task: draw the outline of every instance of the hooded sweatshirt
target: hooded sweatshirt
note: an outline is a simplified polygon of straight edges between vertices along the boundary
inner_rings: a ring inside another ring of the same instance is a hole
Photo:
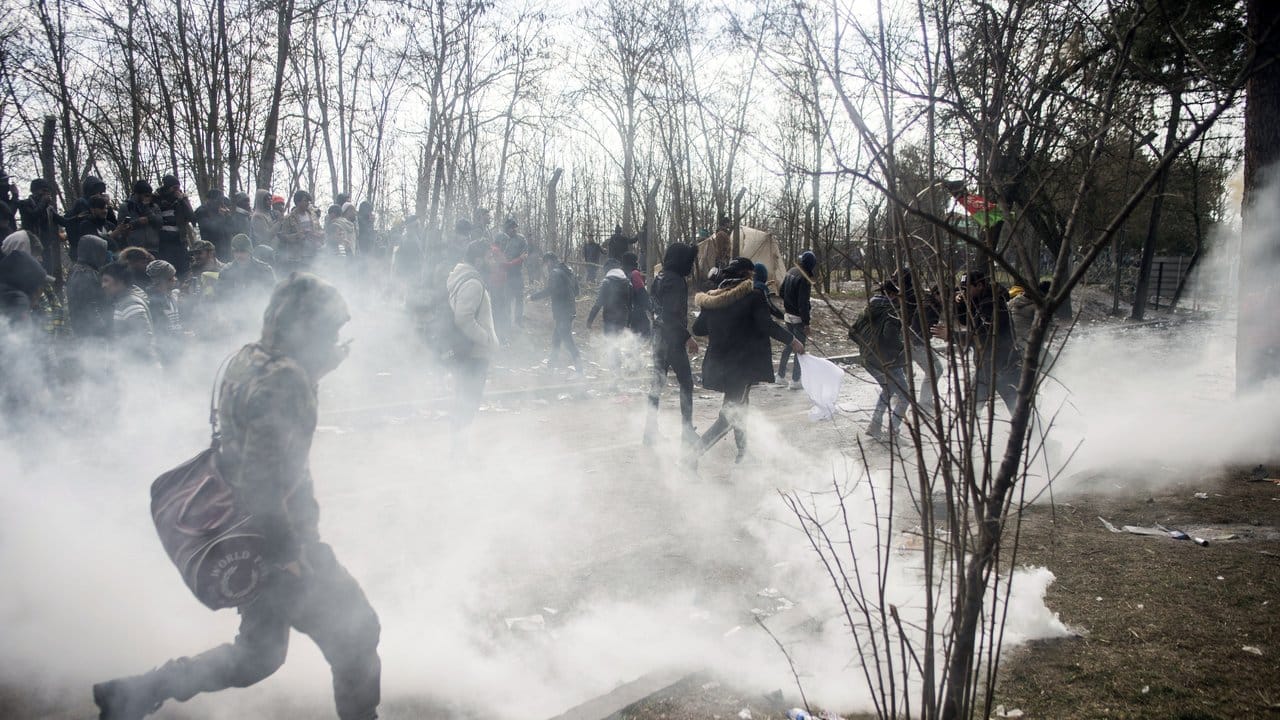
[[[688,330],[688,288],[687,277],[692,273],[697,254],[697,247],[682,243],[672,243],[665,252],[661,270],[651,284],[650,297],[654,312],[654,325],[661,339],[666,343],[683,346],[691,336]]]
[[[309,454],[318,415],[317,380],[338,364],[345,355],[315,339],[341,325],[349,315],[345,302],[332,286],[307,273],[296,273],[277,286],[264,314],[261,340],[244,346],[229,363],[219,390],[218,420],[221,439],[217,463],[241,507],[254,515],[267,540],[267,561],[283,565],[297,558],[301,547],[318,541],[318,507],[309,470]]]
[[[100,270],[109,260],[108,244],[106,240],[95,235],[84,235],[78,244],[76,261],[69,274],[66,287],[69,321],[73,333],[78,337],[107,337],[110,333],[112,314],[109,302],[102,290]]]
[[[21,320],[30,317],[32,299],[37,296],[47,279],[44,269],[36,259],[28,253],[15,251],[7,254],[0,258],[0,310],[11,320]]]
[[[146,293],[136,286],[130,286],[127,290],[115,298],[113,304],[113,314],[111,334],[118,346],[130,352],[143,362],[153,366],[158,364],[153,327]]]
[[[466,263],[458,263],[450,273],[446,285],[455,327],[470,346],[454,350],[478,358],[488,358],[499,345],[494,325],[490,297],[480,274],[474,267]]]
[[[592,324],[597,314],[601,313],[605,332],[615,332],[628,326],[631,314],[632,284],[626,273],[619,267],[608,270],[600,286],[597,299],[589,314],[587,323],[588,327]]]

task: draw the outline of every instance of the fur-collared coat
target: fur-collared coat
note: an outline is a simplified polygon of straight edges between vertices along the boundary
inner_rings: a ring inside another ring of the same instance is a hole
[[[727,281],[720,288],[696,295],[695,301],[701,312],[693,324],[693,335],[710,337],[703,364],[702,383],[705,388],[722,392],[773,380],[772,354],[769,342],[770,337],[782,343],[790,343],[794,337],[787,330],[772,320],[765,297],[756,291],[751,280]]]

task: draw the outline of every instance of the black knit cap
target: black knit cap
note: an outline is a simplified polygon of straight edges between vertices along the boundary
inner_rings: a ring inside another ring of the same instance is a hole
[[[153,189],[150,183],[145,180],[139,180],[134,183],[132,189],[134,194],[140,196],[153,194]]]
[[[731,260],[722,270],[722,276],[727,279],[735,279],[746,278],[754,272],[754,263],[751,259],[744,257],[738,257]]]

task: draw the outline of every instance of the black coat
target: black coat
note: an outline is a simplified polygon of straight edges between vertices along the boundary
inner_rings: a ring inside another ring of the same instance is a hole
[[[702,368],[702,384],[707,389],[725,392],[774,379],[770,338],[782,343],[790,343],[793,337],[786,329],[772,321],[764,296],[756,291],[751,280],[729,281],[719,289],[697,295],[695,300],[701,311],[693,326],[693,335],[710,337]]]
[[[651,283],[650,293],[654,314],[654,325],[660,339],[667,344],[682,347],[690,337],[688,326],[688,285],[685,277],[663,269]]]
[[[800,317],[803,325],[809,325],[811,318],[811,278],[800,268],[796,267],[791,269],[785,277],[780,288],[780,292],[786,313]]]

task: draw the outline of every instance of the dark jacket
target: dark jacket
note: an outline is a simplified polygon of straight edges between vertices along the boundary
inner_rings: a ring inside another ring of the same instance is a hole
[[[991,366],[987,363],[994,362],[997,370],[1017,369],[1019,358],[1013,324],[1007,302],[1007,291],[995,284],[972,302],[956,302],[955,319],[965,329],[958,339],[973,349],[975,363],[979,368]]]
[[[650,301],[653,312],[653,324],[662,342],[682,347],[690,337],[688,329],[688,276],[692,274],[697,256],[697,247],[682,243],[673,243],[667,247],[663,258],[662,269],[650,285]]]
[[[76,262],[71,268],[66,287],[69,324],[73,333],[80,338],[94,337],[103,338],[110,335],[113,311],[111,305],[102,290],[100,270],[109,260],[108,243],[103,238],[92,235],[85,235],[78,244]]]
[[[693,335],[710,337],[702,368],[702,383],[708,390],[729,391],[774,379],[770,338],[782,343],[791,343],[792,334],[771,320],[765,299],[754,287],[751,280],[732,280],[709,292],[697,294],[695,300],[701,312],[693,324]]]
[[[621,259],[624,254],[629,250],[630,246],[638,242],[639,237],[628,237],[618,232],[610,236],[606,242],[608,257],[616,259]]]
[[[578,283],[571,269],[565,263],[561,262],[551,268],[544,288],[532,295],[531,299],[536,300],[550,297],[553,315],[559,318],[567,317],[572,318],[576,313],[576,301],[579,291]]]
[[[600,244],[593,239],[584,245],[582,252],[585,262],[592,264],[599,264],[604,254],[604,250]]]
[[[30,319],[32,299],[38,295],[46,280],[46,272],[37,260],[26,252],[14,251],[0,259],[0,311],[10,322],[20,322]]]
[[[651,303],[649,295],[645,286],[643,274],[637,269],[630,272],[631,287],[630,310],[628,320],[628,328],[642,337],[648,337],[652,334]]]
[[[166,243],[176,243],[185,244],[182,238],[185,231],[194,221],[194,212],[188,198],[174,189],[162,189],[156,192],[156,204],[159,209],[162,222],[161,226],[160,239]]]
[[[606,331],[615,331],[628,326],[631,312],[631,282],[621,268],[615,268],[607,273],[600,285],[598,297],[589,314],[587,322],[588,327],[593,323],[596,315],[602,313],[602,320]]]
[[[785,313],[801,319],[800,325],[810,325],[811,317],[811,304],[810,300],[812,280],[800,267],[793,267],[784,278],[780,289]]]
[[[876,294],[869,300],[868,304],[858,316],[850,328],[849,337],[858,345],[864,366],[879,370],[901,367],[905,364],[905,356],[901,321],[894,301],[882,294]]]
[[[123,223],[129,223],[130,227],[125,244],[129,246],[138,246],[154,253],[159,247],[159,241],[162,222],[159,206],[153,202],[149,204],[144,204],[138,200],[136,196],[131,196],[126,202],[121,219]]]
[[[216,292],[220,299],[233,298],[242,298],[254,292],[258,293],[264,297],[271,292],[276,283],[275,273],[269,265],[252,257],[245,261],[234,261],[223,268],[220,273]]]

